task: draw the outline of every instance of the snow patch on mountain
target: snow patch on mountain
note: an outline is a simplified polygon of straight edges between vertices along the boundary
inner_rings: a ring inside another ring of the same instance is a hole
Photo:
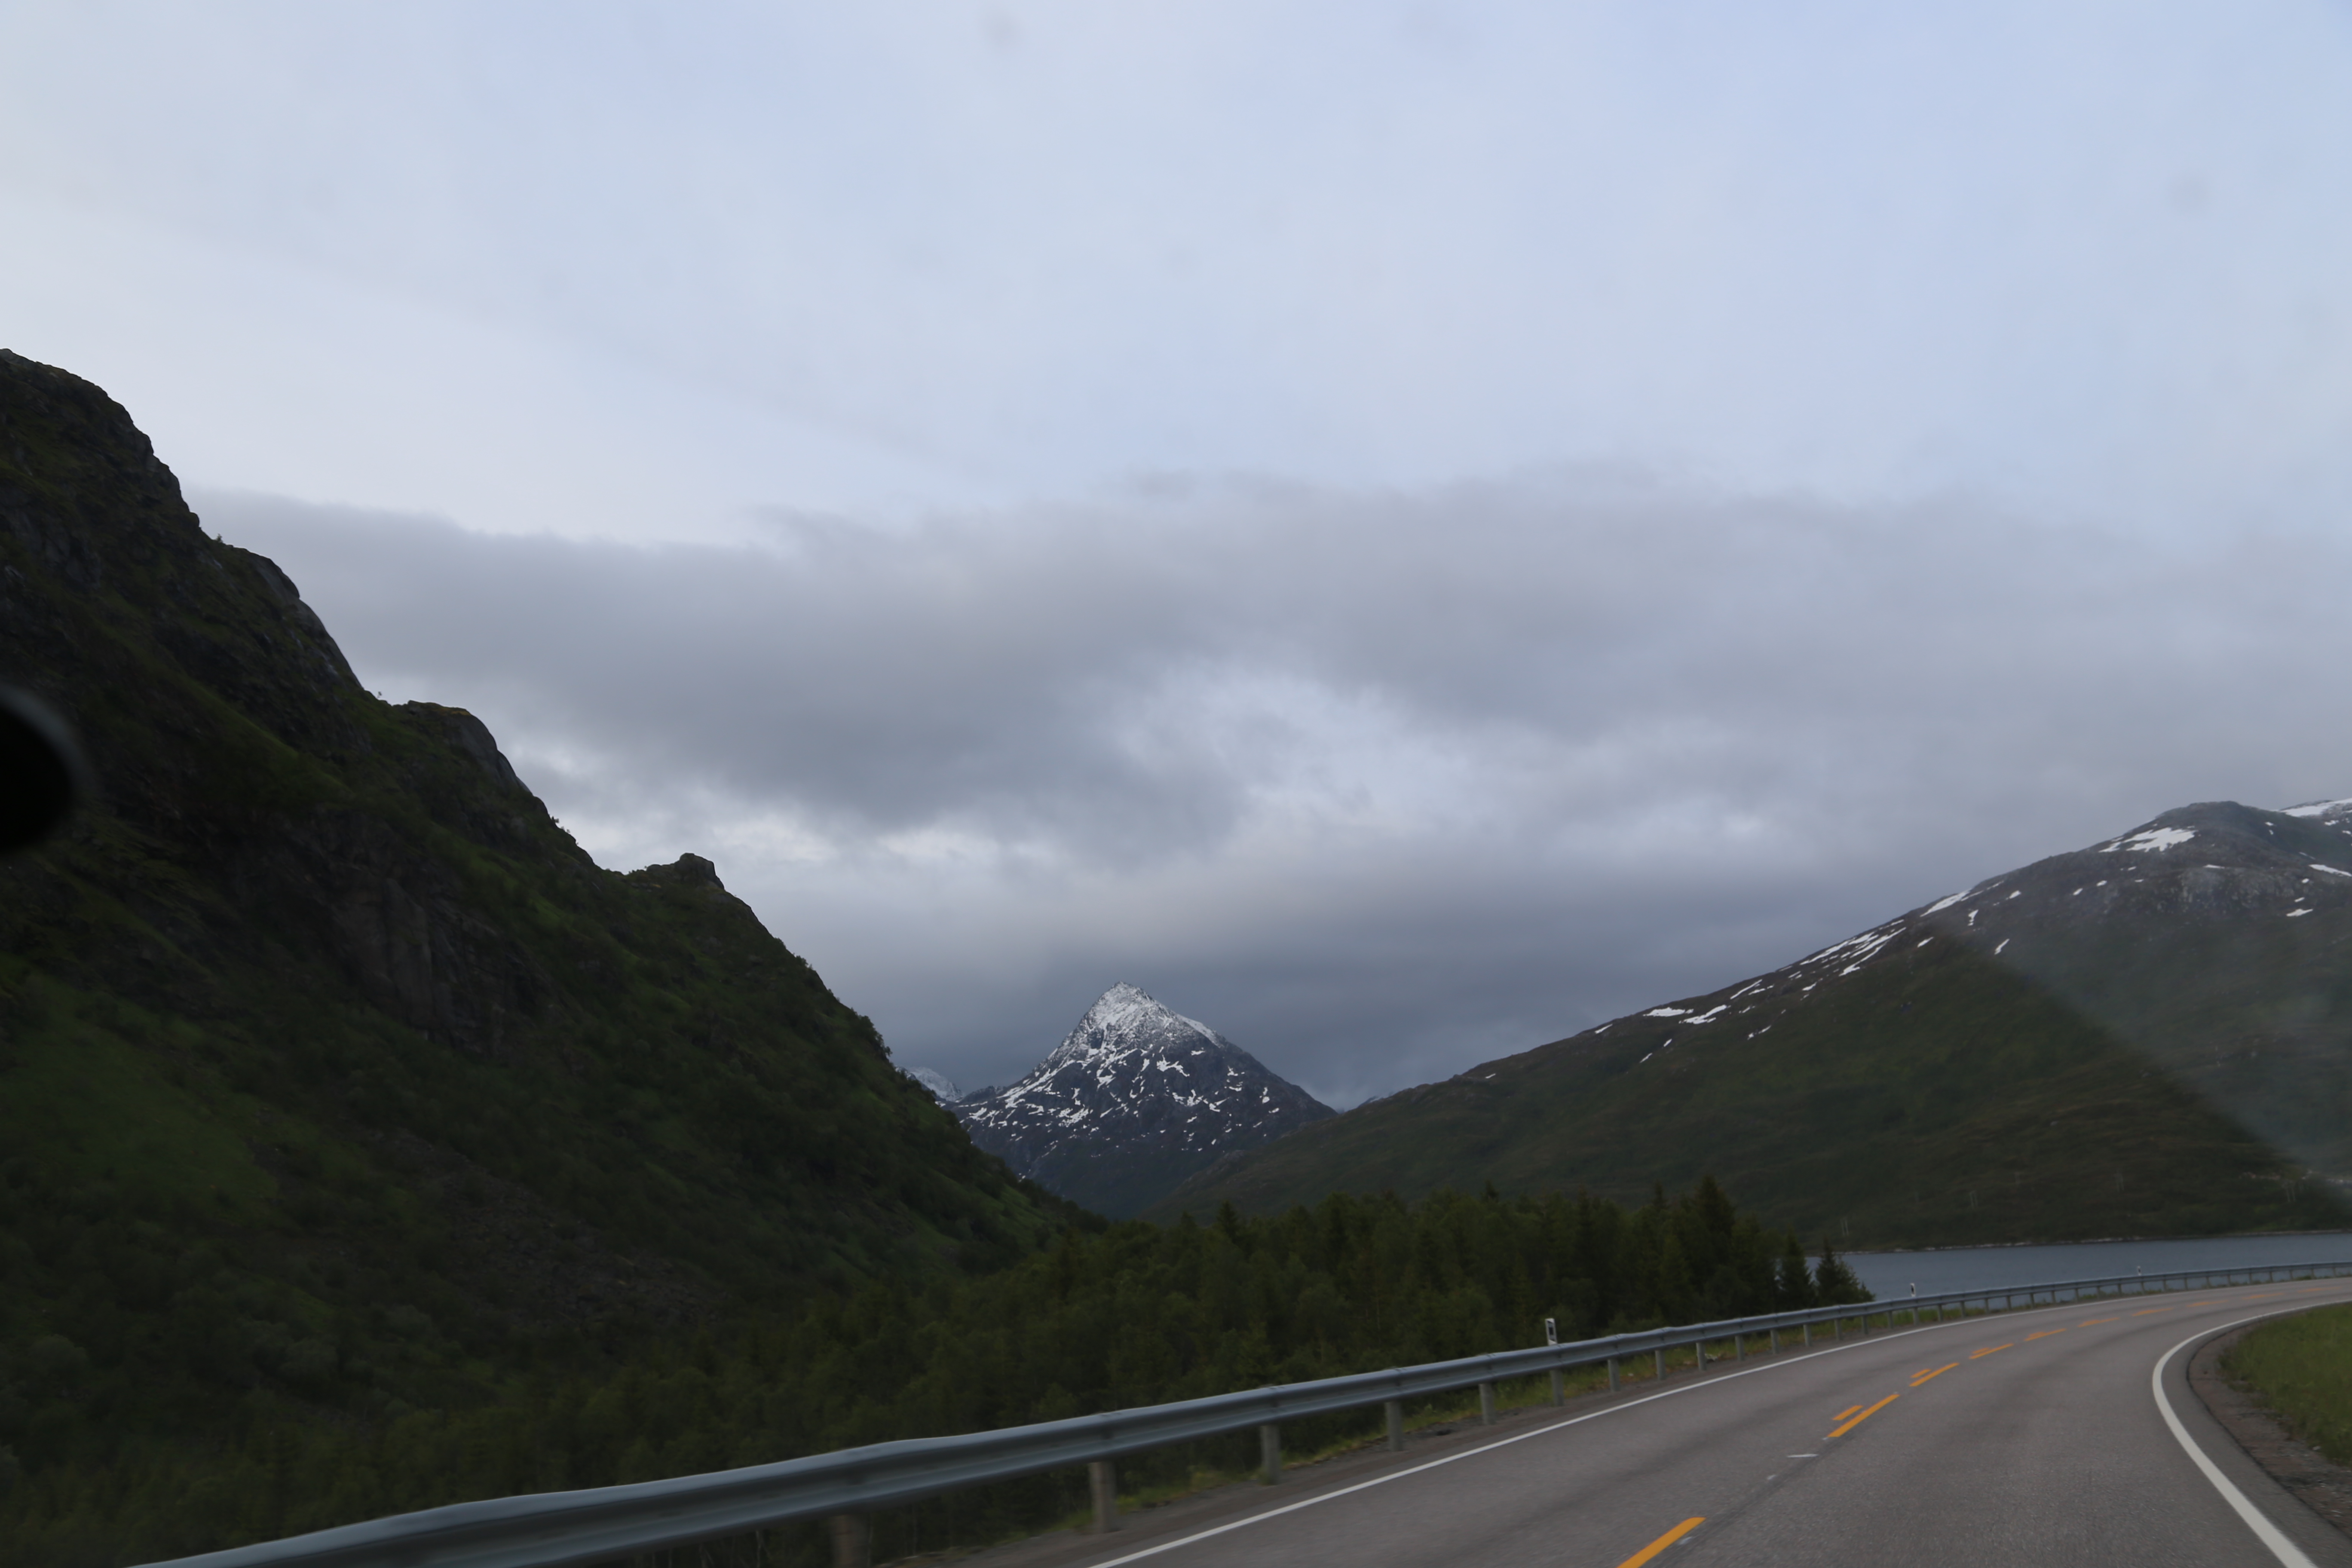
[[[2165,850],[2193,840],[2197,836],[2194,829],[2172,827],[2147,829],[2113,841],[2103,847],[2102,853],[2144,849]]]

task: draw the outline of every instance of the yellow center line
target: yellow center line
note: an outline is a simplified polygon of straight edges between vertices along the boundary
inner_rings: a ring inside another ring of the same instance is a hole
[[[2036,1331],[2026,1336],[2026,1343],[2045,1337],[2049,1337],[2064,1332],[2069,1331],[2062,1328],[2057,1330]]]
[[[2014,1342],[1998,1346],[1980,1349],[1971,1353],[1969,1359],[1972,1360],[1980,1358],[2012,1347]]]
[[[1841,1436],[1899,1397],[1899,1394],[1890,1394],[1863,1410],[1827,1435],[1830,1439]]]
[[[1704,1521],[1704,1516],[1696,1516],[1685,1520],[1664,1534],[1620,1564],[1620,1568],[1640,1568],[1696,1527]]]
[[[1911,1384],[1915,1389],[1940,1375],[1944,1373],[1954,1369],[1958,1363],[1955,1363],[1929,1371],[1924,1371],[1914,1378]]]
[[[2119,1318],[2111,1317],[2086,1321],[2075,1326],[2092,1326],[2117,1321]]]
[[[1832,1417],[1833,1421],[1842,1421],[1851,1416],[1863,1408],[1859,1403],[1849,1406]]]
[[[2176,1309],[2169,1306],[2145,1310],[2130,1314],[2134,1316],[2152,1315],[2171,1310]]]

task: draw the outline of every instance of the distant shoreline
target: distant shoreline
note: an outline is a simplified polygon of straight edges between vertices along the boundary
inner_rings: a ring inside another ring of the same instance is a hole
[[[2040,1240],[1957,1244],[1902,1248],[1859,1248],[1842,1250],[1838,1256],[1848,1258],[1915,1256],[1932,1253],[2015,1248],[2138,1244],[2157,1242],[2210,1242],[2301,1236],[2352,1236],[2352,1228],[2341,1227],[2330,1229],[2273,1230],[2195,1235],[2128,1236],[2068,1240]]]

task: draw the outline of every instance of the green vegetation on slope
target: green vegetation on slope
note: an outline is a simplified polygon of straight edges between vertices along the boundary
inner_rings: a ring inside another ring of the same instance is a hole
[[[520,783],[471,715],[425,703],[389,706],[359,689],[325,630],[268,562],[206,537],[125,413],[87,383],[0,353],[0,677],[36,689],[79,728],[101,795],[59,840],[0,866],[0,1542],[50,1488],[102,1489],[121,1474],[185,1475],[197,1489],[226,1484],[215,1462],[250,1442],[300,1445],[499,1402],[526,1373],[600,1375],[640,1346],[758,1308],[793,1310],[815,1295],[1003,1267],[1086,1217],[973,1149],[954,1119],[891,1065],[869,1021],[842,1005],[695,856],[625,876],[596,868]],[[197,1494],[152,1506],[211,1518]],[[114,1561],[99,1547],[57,1561]]]
[[[457,1500],[689,1474],[877,1441],[976,1430],[1542,1342],[1542,1317],[1558,1317],[1564,1337],[1866,1298],[1839,1261],[1810,1274],[1794,1236],[1769,1233],[1707,1180],[1688,1195],[1627,1212],[1603,1200],[1435,1196],[1420,1204],[1335,1197],[1275,1219],[1242,1219],[1227,1209],[1211,1226],[1123,1224],[1096,1235],[1066,1230],[1056,1247],[989,1277],[884,1285],[730,1333],[671,1341],[614,1373],[530,1375],[497,1404],[412,1413],[365,1429],[288,1425],[256,1405],[218,1454],[126,1452],[111,1466],[31,1477],[0,1521],[19,1562],[46,1567],[182,1552]],[[980,1540],[1058,1520],[1079,1501],[1082,1479],[1059,1474],[937,1500],[891,1520],[903,1545]],[[1180,1484],[1197,1468],[1242,1469],[1254,1438],[1247,1435],[1123,1460],[1129,1488]],[[69,1395],[92,1377],[75,1346],[48,1338],[27,1351],[43,1388]],[[1294,1424],[1285,1441],[1303,1452],[1368,1430],[1379,1412]],[[810,1540],[770,1540],[763,1559],[790,1561]]]
[[[2221,1371],[2233,1381],[2259,1394],[2284,1420],[2294,1437],[2314,1447],[2339,1465],[2352,1466],[2352,1307],[2336,1306],[2286,1317],[2253,1328],[2221,1357]]]
[[[1490,1180],[1508,1192],[1585,1185],[1622,1197],[1711,1169],[1771,1220],[1869,1247],[2323,1227],[2345,1222],[2341,1203],[2131,1047],[2032,980],[1956,942],[1940,942],[1893,954],[1808,996],[1790,988],[1790,1011],[1763,1033],[1733,1018],[1700,1026],[1643,1016],[1360,1108],[1221,1165],[1159,1206],[1160,1215],[1230,1201],[1247,1212],[1269,1212],[1332,1190],[1417,1193]]]
[[[2231,861],[2228,911],[2175,921],[2085,920],[2011,950],[2007,961],[2143,1054],[2156,1067],[2294,1161],[2333,1175],[2352,1177],[2352,903],[2343,901],[2344,879],[2315,871],[2311,863],[2352,860],[2343,827],[2232,805],[2196,807],[2197,856]],[[2284,919],[2276,909],[2295,882],[2322,884],[2305,914]],[[2289,858],[2286,871],[2242,867],[2264,849]],[[2202,873],[2219,883],[2225,873],[2210,866]]]

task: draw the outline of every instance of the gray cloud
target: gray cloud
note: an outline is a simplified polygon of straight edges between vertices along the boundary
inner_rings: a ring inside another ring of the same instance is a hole
[[[1172,485],[1087,505],[946,518],[888,531],[820,518],[777,518],[766,547],[636,546],[473,533],[444,522],[226,493],[197,498],[208,523],[287,566],[372,685],[474,708],[557,812],[606,863],[635,864],[697,847],[890,1037],[899,1055],[973,1084],[1022,1070],[1114,979],[1130,979],[1219,1027],[1324,1097],[1345,1103],[1771,964],[1934,895],[2197,798],[2282,802],[2352,790],[2352,750],[2336,718],[2352,564],[2336,546],[2283,537],[2186,546],[2032,525],[1957,500],[1886,511],[1683,491],[1624,475],[1582,473],[1418,493],[1347,494],[1269,485]]]

